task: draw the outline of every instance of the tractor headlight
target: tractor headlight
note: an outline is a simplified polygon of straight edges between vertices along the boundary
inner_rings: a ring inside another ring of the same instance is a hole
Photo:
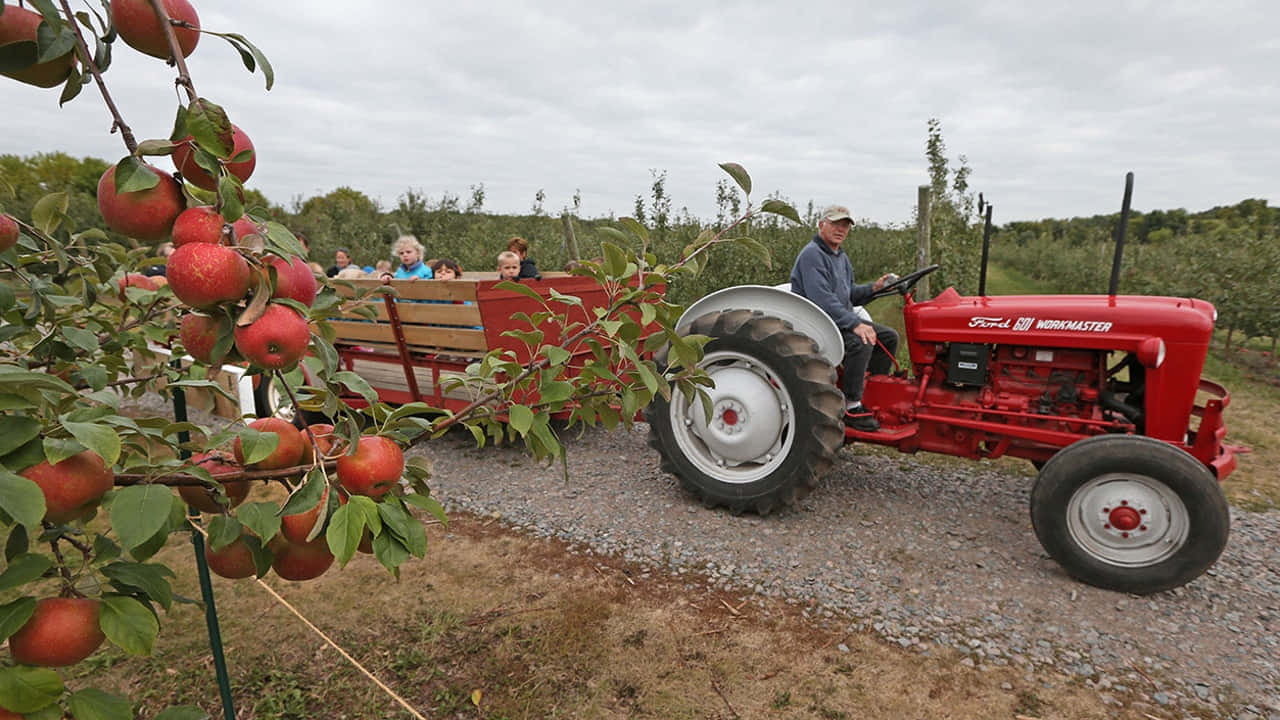
[[[1137,351],[1138,360],[1146,367],[1153,368],[1159,368],[1164,361],[1166,356],[1166,346],[1162,338],[1156,337],[1150,337],[1140,342]]]

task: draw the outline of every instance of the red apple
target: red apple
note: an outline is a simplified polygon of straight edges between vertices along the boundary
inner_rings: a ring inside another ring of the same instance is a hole
[[[46,460],[20,471],[20,475],[33,481],[40,487],[45,497],[46,507],[45,521],[57,524],[65,523],[91,515],[103,495],[113,487],[114,474],[99,455],[88,449],[52,465]]]
[[[6,71],[1,74],[25,83],[45,88],[53,87],[60,84],[68,78],[76,60],[74,50],[51,60],[18,70]],[[4,13],[0,17],[0,46],[21,42],[37,43],[37,30],[44,19],[40,13],[5,3]],[[36,48],[32,46],[30,52],[30,60],[36,60]]]
[[[179,494],[188,505],[202,512],[209,513],[221,513],[225,508],[219,504],[216,494],[208,488],[202,485],[200,486],[179,486]],[[220,475],[224,476],[241,472],[242,467],[226,462],[227,458],[220,454],[207,452],[196,454],[190,459],[193,464],[203,468],[209,472],[217,479]],[[223,482],[223,488],[230,503],[228,507],[236,507],[244,501],[250,491],[250,481],[245,480]]]
[[[123,301],[126,297],[125,289],[128,287],[136,287],[146,290],[155,290],[159,289],[160,285],[156,283],[155,278],[139,273],[128,273],[119,279],[117,283],[120,297]]]
[[[259,225],[246,214],[233,223],[233,233],[238,243],[247,236],[251,235],[266,236],[266,231],[265,227]]]
[[[192,136],[188,136],[178,141],[178,145],[173,154],[174,165],[187,181],[200,188],[212,191],[217,189],[217,178],[198,165],[195,159]],[[243,183],[250,177],[256,167],[256,150],[248,159],[236,162],[224,161],[224,166],[230,174],[236,177]],[[253,151],[254,147],[248,136],[237,126],[232,124],[233,149],[230,157],[234,157],[245,150]]]
[[[99,626],[100,602],[96,599],[55,597],[38,600],[34,615],[9,640],[11,655],[16,662],[27,665],[62,667],[72,665],[88,657],[103,643],[105,636]]]
[[[321,509],[328,502],[329,490],[327,487],[320,501],[312,509],[299,513],[281,517],[281,533],[289,541],[296,544],[303,544],[307,542],[307,537],[315,524]],[[341,505],[345,505],[348,501],[347,497],[340,493],[339,498]],[[317,539],[321,539],[325,536],[321,534]]]
[[[270,543],[270,547],[275,557],[272,566],[278,576],[288,580],[301,581],[313,579],[323,574],[332,564],[335,558],[328,548],[326,540],[322,535],[311,542],[302,544],[294,543],[278,535]]]
[[[297,466],[304,461],[303,455],[306,445],[303,433],[287,421],[279,418],[262,418],[249,423],[248,427],[263,432],[272,432],[280,437],[279,443],[274,451],[266,458],[249,466],[261,470],[273,470]],[[233,444],[234,453],[237,462],[244,466],[244,457],[241,440],[237,437]]]
[[[16,221],[10,216],[6,214],[0,214],[0,252],[3,252],[15,246],[19,238],[19,227]]]
[[[159,176],[159,182],[151,188],[132,192],[117,193],[115,183],[115,166],[111,166],[102,176],[97,187],[97,202],[100,213],[109,228],[124,235],[144,241],[160,241],[169,235],[175,220],[185,207],[185,201],[180,187],[171,175],[160,171],[152,166],[147,166]]]
[[[208,365],[222,365],[230,354],[232,346],[228,346],[226,354],[219,357],[213,355],[218,339],[224,335],[230,335],[232,331],[230,319],[221,313],[213,316],[192,312],[182,315],[179,336],[183,346],[188,354],[200,363]]]
[[[162,25],[153,8],[148,0],[112,0],[110,5],[112,20],[121,38],[133,48],[148,55],[167,60],[173,55]],[[184,58],[190,55],[198,43],[200,35],[198,31],[200,25],[197,13],[187,0],[163,0],[163,7],[171,19],[187,23],[194,28],[174,26],[174,30],[181,53]]]
[[[293,299],[309,307],[313,305],[317,293],[318,283],[311,269],[303,258],[296,256],[291,257],[287,262],[282,258],[276,256],[271,258],[270,263],[276,269],[277,281],[272,297]]]
[[[363,495],[375,498],[383,497],[399,480],[404,470],[404,455],[398,444],[389,438],[380,436],[362,436],[355,453],[341,455],[337,461],[338,478],[343,488],[353,495]]]
[[[223,548],[215,552],[207,544],[205,548],[205,556],[210,569],[220,576],[230,579],[240,579],[254,576],[257,572],[252,551],[242,536]]]
[[[225,221],[222,215],[212,206],[198,206],[189,208],[177,216],[172,229],[172,240],[175,248],[192,242],[220,243],[222,239],[223,228]]]
[[[316,423],[308,426],[315,438],[315,447],[320,453],[322,459],[334,458],[345,449],[345,440],[335,433],[333,425],[325,423]],[[304,458],[305,461],[311,458]]]
[[[310,332],[307,322],[298,312],[284,305],[271,304],[260,319],[247,326],[234,328],[235,346],[245,359],[258,367],[270,370],[291,370],[305,354],[310,340]]]
[[[186,244],[176,249],[167,262],[167,277],[175,296],[186,305],[200,309],[211,308],[221,303],[239,301],[249,293],[252,274],[249,264],[237,251],[228,246],[199,242]]]

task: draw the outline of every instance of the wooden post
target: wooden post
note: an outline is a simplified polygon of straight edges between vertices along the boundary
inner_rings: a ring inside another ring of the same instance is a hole
[[[930,235],[931,207],[931,187],[927,185],[918,186],[917,252],[916,259],[916,269],[921,269],[931,264]],[[915,297],[920,300],[926,300],[931,297],[930,286],[930,279],[927,275],[919,281],[915,290]]]
[[[571,216],[567,211],[562,214],[563,227],[566,243],[566,249],[569,261],[581,261]]]

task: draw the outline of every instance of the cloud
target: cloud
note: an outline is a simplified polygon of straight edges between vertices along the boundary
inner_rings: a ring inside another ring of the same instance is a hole
[[[280,204],[343,186],[358,188],[389,207],[409,187],[437,197],[484,183],[489,210],[526,212],[540,188],[553,212],[581,190],[585,215],[629,214],[636,195],[647,195],[652,171],[665,171],[674,206],[712,217],[719,162],[740,161],[753,173],[760,197],[776,189],[799,204],[841,201],[877,222],[906,222],[927,172],[924,151],[927,119],[940,118],[950,158],[964,154],[973,170],[972,185],[997,204],[996,221],[1115,212],[1126,170],[1137,172],[1136,207],[1201,209],[1257,196],[1280,203],[1280,154],[1273,143],[1280,125],[1280,90],[1273,78],[1280,7],[1265,2],[1082,2],[1060,7],[989,0],[957,7],[924,2],[772,4],[654,2],[607,8],[583,2],[499,3],[389,2],[361,4],[281,0],[254,5],[201,3],[204,27],[242,32],[266,52],[276,70],[276,88],[267,94],[226,43],[206,34],[189,62],[200,93],[223,105],[254,140],[261,158],[251,183]],[[0,152],[64,151],[113,159],[124,153],[93,88],[59,111],[55,93],[0,82],[6,129]],[[119,47],[108,80],[139,137],[166,136],[179,98],[165,64]]]

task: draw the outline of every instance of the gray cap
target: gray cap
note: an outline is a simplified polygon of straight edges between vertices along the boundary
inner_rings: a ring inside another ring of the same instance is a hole
[[[820,221],[837,222],[835,221],[845,220],[854,221],[847,207],[840,205],[830,205],[822,213],[820,217]]]

